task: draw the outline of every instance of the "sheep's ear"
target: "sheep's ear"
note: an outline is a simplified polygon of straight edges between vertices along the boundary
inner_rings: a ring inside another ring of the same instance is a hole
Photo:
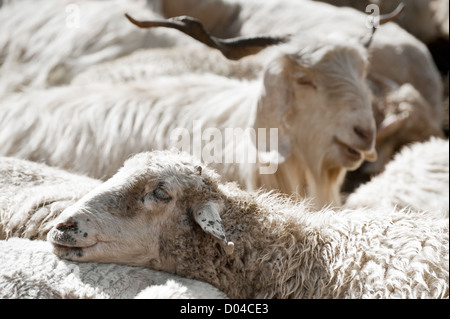
[[[234,250],[234,243],[227,241],[225,233],[219,213],[222,206],[215,202],[208,202],[193,210],[193,215],[194,219],[201,228],[206,232],[210,234],[218,240],[222,245],[224,249],[227,254],[232,254]]]

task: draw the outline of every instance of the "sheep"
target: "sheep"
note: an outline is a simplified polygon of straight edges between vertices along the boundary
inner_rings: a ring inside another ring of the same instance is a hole
[[[42,164],[14,158],[0,157],[0,240],[0,260],[0,298],[169,298],[223,298],[225,295],[204,283],[146,269],[113,265],[68,263],[60,260],[51,252],[50,244],[44,241],[51,226],[51,221],[64,210],[90,191],[102,183],[89,177],[68,173],[63,170]],[[37,239],[31,241],[25,238]]]
[[[175,76],[187,73],[211,73],[227,77],[252,80],[260,76],[263,70],[264,62],[260,57],[267,55],[263,52],[257,55],[253,55],[238,61],[231,61],[223,57],[218,51],[203,47],[185,47],[180,54],[180,48],[176,46],[168,48],[155,48],[138,50],[126,56],[92,66],[81,72],[71,80],[71,84],[80,85],[88,83],[125,83],[138,81],[151,83],[158,76]]]
[[[35,239],[45,239],[50,227],[50,221],[56,217],[68,206],[74,203],[102,182],[85,176],[72,174],[60,169],[49,167],[40,163],[31,162],[14,158],[0,157],[0,239],[12,237],[21,237]]]
[[[207,26],[212,35],[226,34],[227,36],[250,35],[261,33],[268,33],[291,34],[293,38],[301,36],[305,33],[314,34],[318,37],[338,31],[345,34],[351,38],[365,38],[370,31],[365,27],[368,23],[368,18],[366,14],[353,9],[343,7],[339,8],[325,3],[307,0],[270,0],[262,2],[257,0],[190,0],[184,6],[173,0],[157,0],[155,7],[160,9],[160,14],[167,17],[183,14],[189,15],[199,19]],[[410,83],[423,97],[431,107],[430,112],[437,121],[443,121],[442,99],[443,93],[443,87],[440,75],[426,46],[420,41],[394,23],[388,23],[379,27],[369,47],[369,58],[370,64],[369,75],[382,76],[400,85]],[[214,22],[214,10],[219,10],[224,17],[231,17]]]
[[[360,169],[373,176],[380,173],[398,150],[403,146],[413,142],[422,142],[427,140],[431,137],[445,138],[441,120],[437,120],[431,111],[431,107],[429,104],[417,90],[410,84],[397,85],[391,82],[388,88],[372,78],[369,82],[375,97],[373,103],[374,114],[377,125],[376,147],[378,156],[376,162],[372,163],[367,163]],[[377,86],[376,90],[373,86]]]
[[[363,185],[350,195],[346,201],[345,206],[350,208],[367,207],[375,208],[380,207],[397,207],[398,209],[409,208],[415,211],[428,211],[443,215],[448,218],[449,214],[449,141],[432,137],[429,141],[421,143],[414,143],[403,148],[386,167],[384,171],[369,182]]]
[[[67,84],[79,72],[92,65],[126,55],[139,48],[172,46],[180,43],[196,45],[173,30],[164,29],[145,32],[138,30],[127,21],[123,14],[129,12],[137,16],[158,18],[157,14],[149,8],[144,0],[124,1],[120,0],[108,1],[60,1],[39,0],[35,1],[15,1],[0,8],[0,27],[2,31],[0,39],[0,95],[23,90],[27,87],[39,88]]]
[[[366,52],[360,42],[336,36],[315,39],[305,35],[302,50],[298,50],[302,45],[289,43],[280,46],[260,77],[251,81],[226,78],[209,74],[201,75],[189,74],[176,77],[160,77],[149,83],[128,83],[124,85],[80,85],[12,95],[0,101],[0,154],[38,161],[103,179],[110,177],[130,154],[153,149],[163,149],[174,146],[187,150],[186,144],[204,143],[200,147],[213,145],[213,158],[208,158],[227,179],[235,180],[248,189],[273,188],[291,194],[314,197],[318,207],[328,204],[340,205],[339,189],[347,170],[355,169],[365,160],[375,160],[376,154],[374,150],[375,124],[370,103],[370,93],[365,80],[367,64]],[[227,128],[241,129],[242,138],[222,140]],[[195,121],[205,128],[215,128],[222,137],[200,131],[200,136],[195,134],[197,126]],[[233,158],[228,163],[226,155],[248,154],[249,159]]]
[[[150,299],[161,298],[179,299],[194,298],[222,299],[227,297],[215,288],[206,283],[144,268],[112,264],[70,262],[59,258],[52,252],[51,244],[45,241],[16,238],[12,238],[6,241],[0,240],[0,299],[30,299],[91,298],[101,299],[110,298],[120,299],[125,298]]]
[[[98,262],[123,264],[150,268],[210,283],[231,298],[449,298],[449,248],[448,244],[449,218],[435,218],[425,212],[389,210],[346,209],[335,212],[328,207],[315,212],[308,201],[297,201],[276,193],[251,193],[243,191],[234,183],[220,183],[220,175],[188,154],[174,151],[154,151],[141,153],[129,158],[113,177],[89,193],[55,219],[46,239],[53,244],[53,252],[61,258],[77,262]]]

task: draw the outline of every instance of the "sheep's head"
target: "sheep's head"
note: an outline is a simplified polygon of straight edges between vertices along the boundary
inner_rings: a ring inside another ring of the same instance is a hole
[[[324,170],[337,168],[356,169],[365,160],[372,161],[376,159],[375,145],[375,122],[371,106],[371,94],[366,82],[367,61],[365,51],[362,45],[332,37],[322,40],[302,37],[301,43],[288,47],[269,64],[264,75],[264,93],[259,103],[256,127],[279,127],[281,144],[290,146],[280,152],[285,156],[294,155],[302,160],[313,174],[320,175]]]
[[[47,238],[53,244],[55,253],[62,258],[78,261],[87,261],[110,262],[144,266],[170,271],[174,266],[170,261],[165,244],[168,239],[199,241],[200,236],[224,253],[232,253],[233,243],[227,242],[220,215],[223,202],[218,186],[218,175],[207,168],[202,169],[199,163],[189,156],[178,152],[160,151],[138,154],[126,161],[123,167],[110,179],[89,193],[74,205],[66,209],[56,221]]]

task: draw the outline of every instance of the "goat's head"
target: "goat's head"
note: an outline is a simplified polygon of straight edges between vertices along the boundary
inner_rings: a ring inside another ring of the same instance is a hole
[[[208,168],[202,169],[199,162],[186,154],[167,151],[156,151],[138,154],[126,161],[123,167],[110,179],[89,193],[74,205],[68,208],[56,219],[47,239],[53,244],[55,253],[62,258],[78,261],[112,262],[132,265],[147,266],[173,272],[174,263],[169,257],[174,253],[166,251],[178,245],[185,247],[191,243],[193,249],[202,250],[198,243],[207,243],[220,253],[232,253],[234,244],[227,241],[221,220],[220,213],[223,207],[223,199],[218,187],[218,175]]]
[[[288,48],[269,63],[264,75],[264,92],[259,103],[256,127],[279,127],[280,145],[285,146],[280,151],[284,158],[294,155],[307,165],[312,174],[320,175],[323,170],[340,168],[355,169],[365,160],[372,161],[376,159],[375,145],[375,122],[371,106],[371,94],[366,82],[367,61],[364,49],[358,43],[353,44],[337,39],[315,40],[311,38],[305,44],[292,45],[292,51]]]

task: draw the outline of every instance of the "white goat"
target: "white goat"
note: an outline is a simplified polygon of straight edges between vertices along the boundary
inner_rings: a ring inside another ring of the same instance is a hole
[[[54,246],[54,252],[62,258],[82,262],[110,262],[147,267],[201,280],[212,284],[232,298],[449,298],[449,218],[431,218],[430,214],[389,210],[344,210],[336,213],[328,209],[313,212],[305,202],[293,203],[287,198],[271,194],[242,192],[235,184],[219,184],[219,175],[188,155],[165,151],[156,151],[136,155],[128,160],[117,174],[62,213],[48,234],[48,239]]]
[[[408,208],[418,211],[428,211],[448,217],[449,213],[449,144],[448,140],[433,138],[423,143],[415,143],[403,148],[386,167],[382,174],[374,177],[371,181],[360,187],[348,197],[345,206],[350,208],[367,207],[374,208],[378,207],[393,208]]]
[[[188,43],[187,39],[174,30],[163,29],[143,32],[130,24],[124,16],[125,11],[140,17],[159,17],[148,8],[144,0],[125,1],[121,0],[107,1],[63,1],[37,0],[35,1],[14,1],[0,8],[0,27],[2,31],[0,37],[0,95],[13,91],[19,91],[28,86],[41,88],[68,83],[79,72],[89,66],[125,55],[139,48],[169,46],[179,43]]]
[[[356,169],[364,159],[375,160],[374,144],[375,124],[370,103],[370,92],[365,82],[367,62],[362,45],[341,38],[313,39],[305,36],[303,50],[297,51],[301,44],[281,46],[266,68],[261,77],[252,81],[241,81],[210,75],[191,75],[156,79],[151,83],[120,85],[74,86],[11,96],[0,102],[0,154],[34,160],[76,171],[100,178],[110,177],[130,154],[153,149],[164,149],[174,144],[170,137],[180,138],[175,134],[180,127],[186,129],[185,139],[197,139],[193,143],[209,142],[217,167],[227,179],[238,181],[249,190],[263,187],[279,189],[283,192],[314,196],[318,206],[331,203],[340,204],[339,189],[347,169]],[[255,135],[237,140],[223,139],[226,128],[255,129]],[[229,164],[225,156],[244,153],[246,147],[259,154],[254,163],[233,158]],[[195,136],[194,124],[196,120],[205,128],[216,128],[222,136],[217,138],[217,131]],[[278,148],[265,149],[258,146],[267,135],[272,147],[274,139],[278,139]],[[266,171],[274,174],[259,174],[261,166],[267,166],[267,157],[275,154],[278,161],[272,159]],[[268,137],[271,127],[279,130]]]
[[[330,4],[307,0],[189,0],[181,4],[176,0],[157,0],[156,4],[163,16],[189,15],[200,19],[211,33],[219,36],[224,35],[229,36],[263,34],[291,34],[294,38],[298,36],[303,37],[304,33],[314,34],[317,38],[335,32],[344,33],[351,38],[364,38],[372,32],[368,28],[368,18],[367,14],[345,7],[338,8]],[[370,64],[369,75],[381,76],[400,85],[410,83],[423,97],[431,105],[430,113],[435,117],[436,121],[443,121],[442,99],[443,91],[441,77],[427,48],[423,43],[394,23],[388,23],[378,28],[369,47],[369,54]],[[219,10],[225,19],[214,20],[214,10]]]
[[[259,54],[250,56],[238,61],[231,61],[226,59],[218,52],[212,49],[193,47],[184,48],[181,55],[178,47],[167,48],[139,50],[125,57],[93,66],[81,73],[73,79],[72,84],[101,83],[125,83],[137,81],[144,81],[150,83],[158,76],[165,75],[178,75],[188,73],[212,73],[234,78],[253,80],[262,74],[264,62],[271,53],[267,50]],[[356,173],[366,177],[375,175],[381,172],[385,165],[402,146],[414,142],[427,140],[432,136],[443,137],[442,120],[436,119],[429,104],[415,88],[409,83],[399,85],[388,79],[372,75],[367,79],[372,93],[372,106],[375,117],[377,129],[376,147],[378,156],[376,161],[364,164]],[[353,173],[346,179],[352,179]]]
[[[35,241],[19,238],[12,238],[6,241],[0,241],[0,298],[4,299],[69,298],[152,298],[172,298],[206,298],[210,299],[225,298],[227,297],[215,288],[206,283],[166,273],[144,268],[112,264],[69,262],[61,259],[52,253],[51,243],[43,241]]]

